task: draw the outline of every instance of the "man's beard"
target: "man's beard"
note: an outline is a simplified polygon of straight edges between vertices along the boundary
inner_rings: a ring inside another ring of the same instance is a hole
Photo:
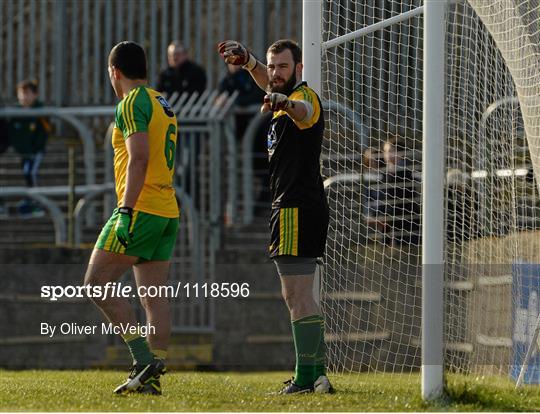
[[[289,79],[285,81],[282,85],[278,86],[277,85],[273,85],[271,81],[268,88],[270,92],[275,93],[280,93],[285,95],[288,96],[292,93],[296,84],[296,77],[294,73],[293,73]]]

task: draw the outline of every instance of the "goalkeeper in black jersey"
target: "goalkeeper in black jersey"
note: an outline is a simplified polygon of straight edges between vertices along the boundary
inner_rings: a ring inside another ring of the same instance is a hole
[[[283,295],[290,312],[296,353],[296,376],[282,389],[281,394],[315,392],[329,393],[333,391],[326,374],[325,363],[324,322],[312,293],[317,258],[324,254],[328,224],[328,208],[320,170],[320,157],[324,128],[324,118],[319,97],[302,79],[301,48],[292,40],[278,40],[267,49],[267,65],[260,63],[240,42],[228,40],[219,44],[218,51],[228,64],[242,65],[249,72],[261,89],[267,91],[261,111],[273,111],[273,116],[268,134],[268,145],[270,184],[272,199],[270,256],[275,262],[281,281]]]

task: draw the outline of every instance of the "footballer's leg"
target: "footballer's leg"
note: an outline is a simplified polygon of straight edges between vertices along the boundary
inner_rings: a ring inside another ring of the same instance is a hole
[[[149,334],[147,338],[152,352],[156,359],[163,361],[166,359],[171,330],[171,321],[169,301],[164,291],[159,292],[159,286],[166,286],[170,262],[171,261],[151,261],[140,263],[134,266],[134,272],[135,278],[138,288],[141,292],[140,300],[146,314],[146,320],[148,325],[154,328]],[[138,392],[149,394],[161,394],[161,384],[158,376],[149,379]],[[144,295],[143,293],[148,291],[149,286],[158,287],[158,295],[154,296]],[[163,373],[167,370],[163,366]]]
[[[155,328],[155,333],[151,332],[148,336],[148,341],[152,351],[167,351],[171,329],[171,320],[169,302],[165,290],[160,291],[158,287],[167,285],[167,281],[170,264],[170,261],[149,261],[136,264],[133,269],[138,288],[142,293],[147,291],[149,286],[153,286],[158,288],[158,295],[141,295],[140,300],[146,314],[147,324]]]
[[[159,223],[153,223],[149,226],[143,225],[149,220],[149,216],[135,210],[132,220],[132,230],[137,235],[127,248],[121,244],[115,232],[115,228],[121,214],[116,208],[110,218],[104,226],[97,240],[90,264],[88,278],[97,280],[87,280],[86,283],[97,284],[106,284],[109,277],[115,281],[129,268],[139,261],[141,257],[145,257],[149,254],[147,244],[151,244],[154,238],[159,238],[159,232]],[[149,364],[153,360],[153,356],[149,349],[146,339],[135,333],[128,333],[122,335],[132,356],[134,365],[138,370],[141,366]],[[109,318],[120,311],[123,315],[129,314],[129,322],[133,327],[137,323],[133,309],[126,298],[109,298],[108,300],[95,302]],[[118,272],[113,266],[121,266]],[[109,319],[113,323],[117,323],[117,321]],[[154,230],[158,234],[154,237]]]
[[[296,355],[295,377],[291,381],[287,381],[281,393],[286,394],[314,392],[323,393],[334,392],[326,376],[325,364],[324,322],[313,296],[314,267],[316,259],[287,256],[275,258],[280,276],[283,296],[290,312]]]
[[[110,282],[115,282],[138,261],[138,257],[96,249],[95,248],[90,259],[84,282],[87,285],[104,287]],[[123,337],[133,358],[134,364],[131,372],[127,380],[114,390],[116,394],[135,390],[141,386],[144,381],[153,376],[156,371],[160,373],[162,362],[155,360],[145,339],[139,335],[127,333]],[[104,294],[100,297],[91,298],[104,314],[112,325],[137,326],[137,321],[133,309],[127,298]]]
[[[94,249],[90,258],[84,280],[84,285],[98,286],[102,287],[102,293],[107,283],[117,282],[121,276],[135,264],[138,258],[121,254],[109,252],[104,250]],[[106,295],[102,294],[101,297],[92,297],[90,298],[97,307],[103,312],[105,316],[113,325],[126,324],[136,324],[136,320],[134,312],[127,298],[119,297],[110,294]]]
[[[177,236],[179,224],[179,218],[162,219],[162,231],[149,260],[142,261],[133,267],[137,286],[147,288],[152,285],[158,288],[158,296],[141,295],[140,299],[146,313],[147,323],[155,328],[155,332],[151,332],[148,338],[152,351],[156,359],[163,362],[166,358],[171,329],[171,320],[169,302],[166,292],[159,290],[159,286],[166,286],[171,259]],[[161,386],[158,375],[146,383],[138,392],[150,394],[161,394]],[[163,374],[165,369],[163,364]]]

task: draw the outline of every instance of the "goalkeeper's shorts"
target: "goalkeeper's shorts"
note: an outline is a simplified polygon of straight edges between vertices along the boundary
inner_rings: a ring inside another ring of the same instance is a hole
[[[269,226],[271,233],[271,237],[269,249],[269,254],[271,258],[278,256],[292,256],[316,258],[323,256],[325,250],[328,224],[328,211],[323,208],[298,208],[288,208],[272,209]]]
[[[116,208],[112,215],[103,228],[95,245],[96,249],[138,257],[144,261],[165,261],[171,258],[176,240],[179,224],[179,218],[167,218],[138,211],[134,211],[131,226],[133,236],[131,241],[126,249],[119,241],[114,231],[114,228],[119,215]]]

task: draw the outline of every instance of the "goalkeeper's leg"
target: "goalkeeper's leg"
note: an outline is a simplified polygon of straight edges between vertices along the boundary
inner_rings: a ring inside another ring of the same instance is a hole
[[[282,393],[292,393],[315,392],[327,393],[334,391],[326,376],[325,363],[324,323],[313,297],[313,288],[314,274],[303,274],[304,272],[311,271],[316,259],[292,258],[278,258],[276,261],[280,275],[282,287],[282,293],[290,312],[296,355],[295,377],[282,391]]]

